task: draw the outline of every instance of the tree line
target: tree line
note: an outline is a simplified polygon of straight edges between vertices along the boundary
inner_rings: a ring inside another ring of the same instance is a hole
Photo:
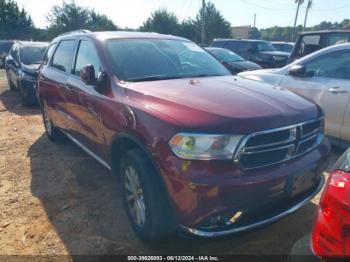
[[[13,0],[0,0],[0,39],[12,39],[42,41],[48,41],[65,32],[80,29],[87,29],[93,31],[108,31],[121,30],[132,31],[155,32],[180,36],[187,38],[198,43],[201,42],[201,32],[202,18],[204,12],[205,17],[205,28],[206,36],[204,42],[208,44],[215,38],[231,38],[231,28],[230,24],[212,2],[207,2],[204,11],[200,8],[197,14],[194,18],[190,18],[180,21],[176,14],[166,9],[159,9],[153,12],[140,27],[135,29],[118,27],[112,20],[105,15],[96,12],[92,9],[77,5],[74,0],[67,2],[63,1],[60,5],[54,5],[51,10],[46,16],[49,25],[44,29],[35,28],[31,16]],[[293,27],[282,27],[276,26],[270,28],[262,29],[252,28],[249,35],[249,38],[279,41],[289,41],[292,35]],[[304,29],[308,30],[341,29],[350,29],[350,19],[345,19],[339,23],[323,22],[318,25]],[[303,26],[297,26],[296,31],[304,31]]]

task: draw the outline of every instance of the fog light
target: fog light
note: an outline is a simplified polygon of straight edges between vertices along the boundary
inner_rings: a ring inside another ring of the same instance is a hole
[[[232,212],[228,212],[217,214],[203,221],[199,226],[200,228],[207,229],[213,229],[221,227],[229,226],[235,223],[242,217],[243,213],[243,211],[238,211],[234,212],[230,211]]]
[[[217,215],[219,216],[216,216],[210,219],[210,223],[213,225],[216,225],[220,223],[221,219],[221,215]]]

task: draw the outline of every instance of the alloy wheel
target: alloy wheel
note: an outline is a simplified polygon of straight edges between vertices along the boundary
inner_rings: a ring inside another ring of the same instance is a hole
[[[125,168],[124,179],[124,186],[126,201],[131,215],[136,225],[140,227],[144,226],[146,219],[146,208],[145,204],[143,191],[141,185],[138,174],[134,167],[129,166]]]

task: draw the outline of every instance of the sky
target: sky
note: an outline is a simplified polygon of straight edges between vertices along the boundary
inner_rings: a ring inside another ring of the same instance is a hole
[[[107,15],[114,23],[120,27],[138,28],[147,19],[151,12],[159,8],[165,8],[175,13],[181,21],[189,17],[195,17],[201,5],[202,0],[75,0],[78,5],[94,9],[99,13]],[[254,17],[256,13],[256,26],[259,28],[265,28],[277,25],[280,26],[293,26],[296,9],[295,0],[211,0],[222,13],[226,20],[230,22],[232,26],[253,25]],[[313,0],[313,7],[310,9],[307,26],[311,26],[326,20],[332,22],[341,21],[345,18],[350,18],[350,0]],[[35,25],[40,28],[45,28],[48,24],[46,19],[46,15],[55,4],[61,4],[63,0],[16,0],[20,7],[24,7],[31,16]],[[307,0],[305,2],[300,10],[298,24],[303,24]]]

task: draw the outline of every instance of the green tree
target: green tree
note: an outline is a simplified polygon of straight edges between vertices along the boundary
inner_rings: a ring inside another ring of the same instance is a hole
[[[260,31],[255,27],[253,27],[250,31],[248,37],[250,39],[260,39],[261,35]]]
[[[94,31],[106,31],[117,30],[117,27],[107,16],[99,14],[92,10],[88,8],[82,7],[77,5],[74,0],[70,1],[72,2],[67,3],[63,0],[62,5],[56,5],[52,7],[51,12],[47,15],[47,19],[50,24],[48,28],[48,33],[50,37],[54,37],[65,32],[75,30],[82,29],[86,29]]]
[[[180,32],[180,25],[177,17],[174,13],[170,12],[166,9],[159,9],[155,11],[151,14],[151,15],[143,24],[140,28],[141,31],[148,32],[155,32],[165,34],[178,35]]]
[[[205,6],[205,11],[204,15],[205,21],[205,43],[207,44],[211,43],[214,38],[227,38],[231,37],[231,26],[229,22],[224,18],[220,11],[216,8],[214,4],[208,1]],[[201,7],[198,13],[194,22],[195,26],[197,32],[195,37],[197,42],[200,42],[201,34],[201,28],[203,11]]]
[[[17,3],[12,0],[0,0],[0,39],[15,39],[26,40],[31,39],[33,30],[34,30],[34,26],[31,18],[28,14],[22,7],[21,11]]]
[[[197,40],[196,37],[198,34],[196,25],[195,21],[191,19],[186,19],[188,20],[184,20],[180,25],[180,34],[178,34],[182,37],[189,39],[193,41],[195,41]]]

